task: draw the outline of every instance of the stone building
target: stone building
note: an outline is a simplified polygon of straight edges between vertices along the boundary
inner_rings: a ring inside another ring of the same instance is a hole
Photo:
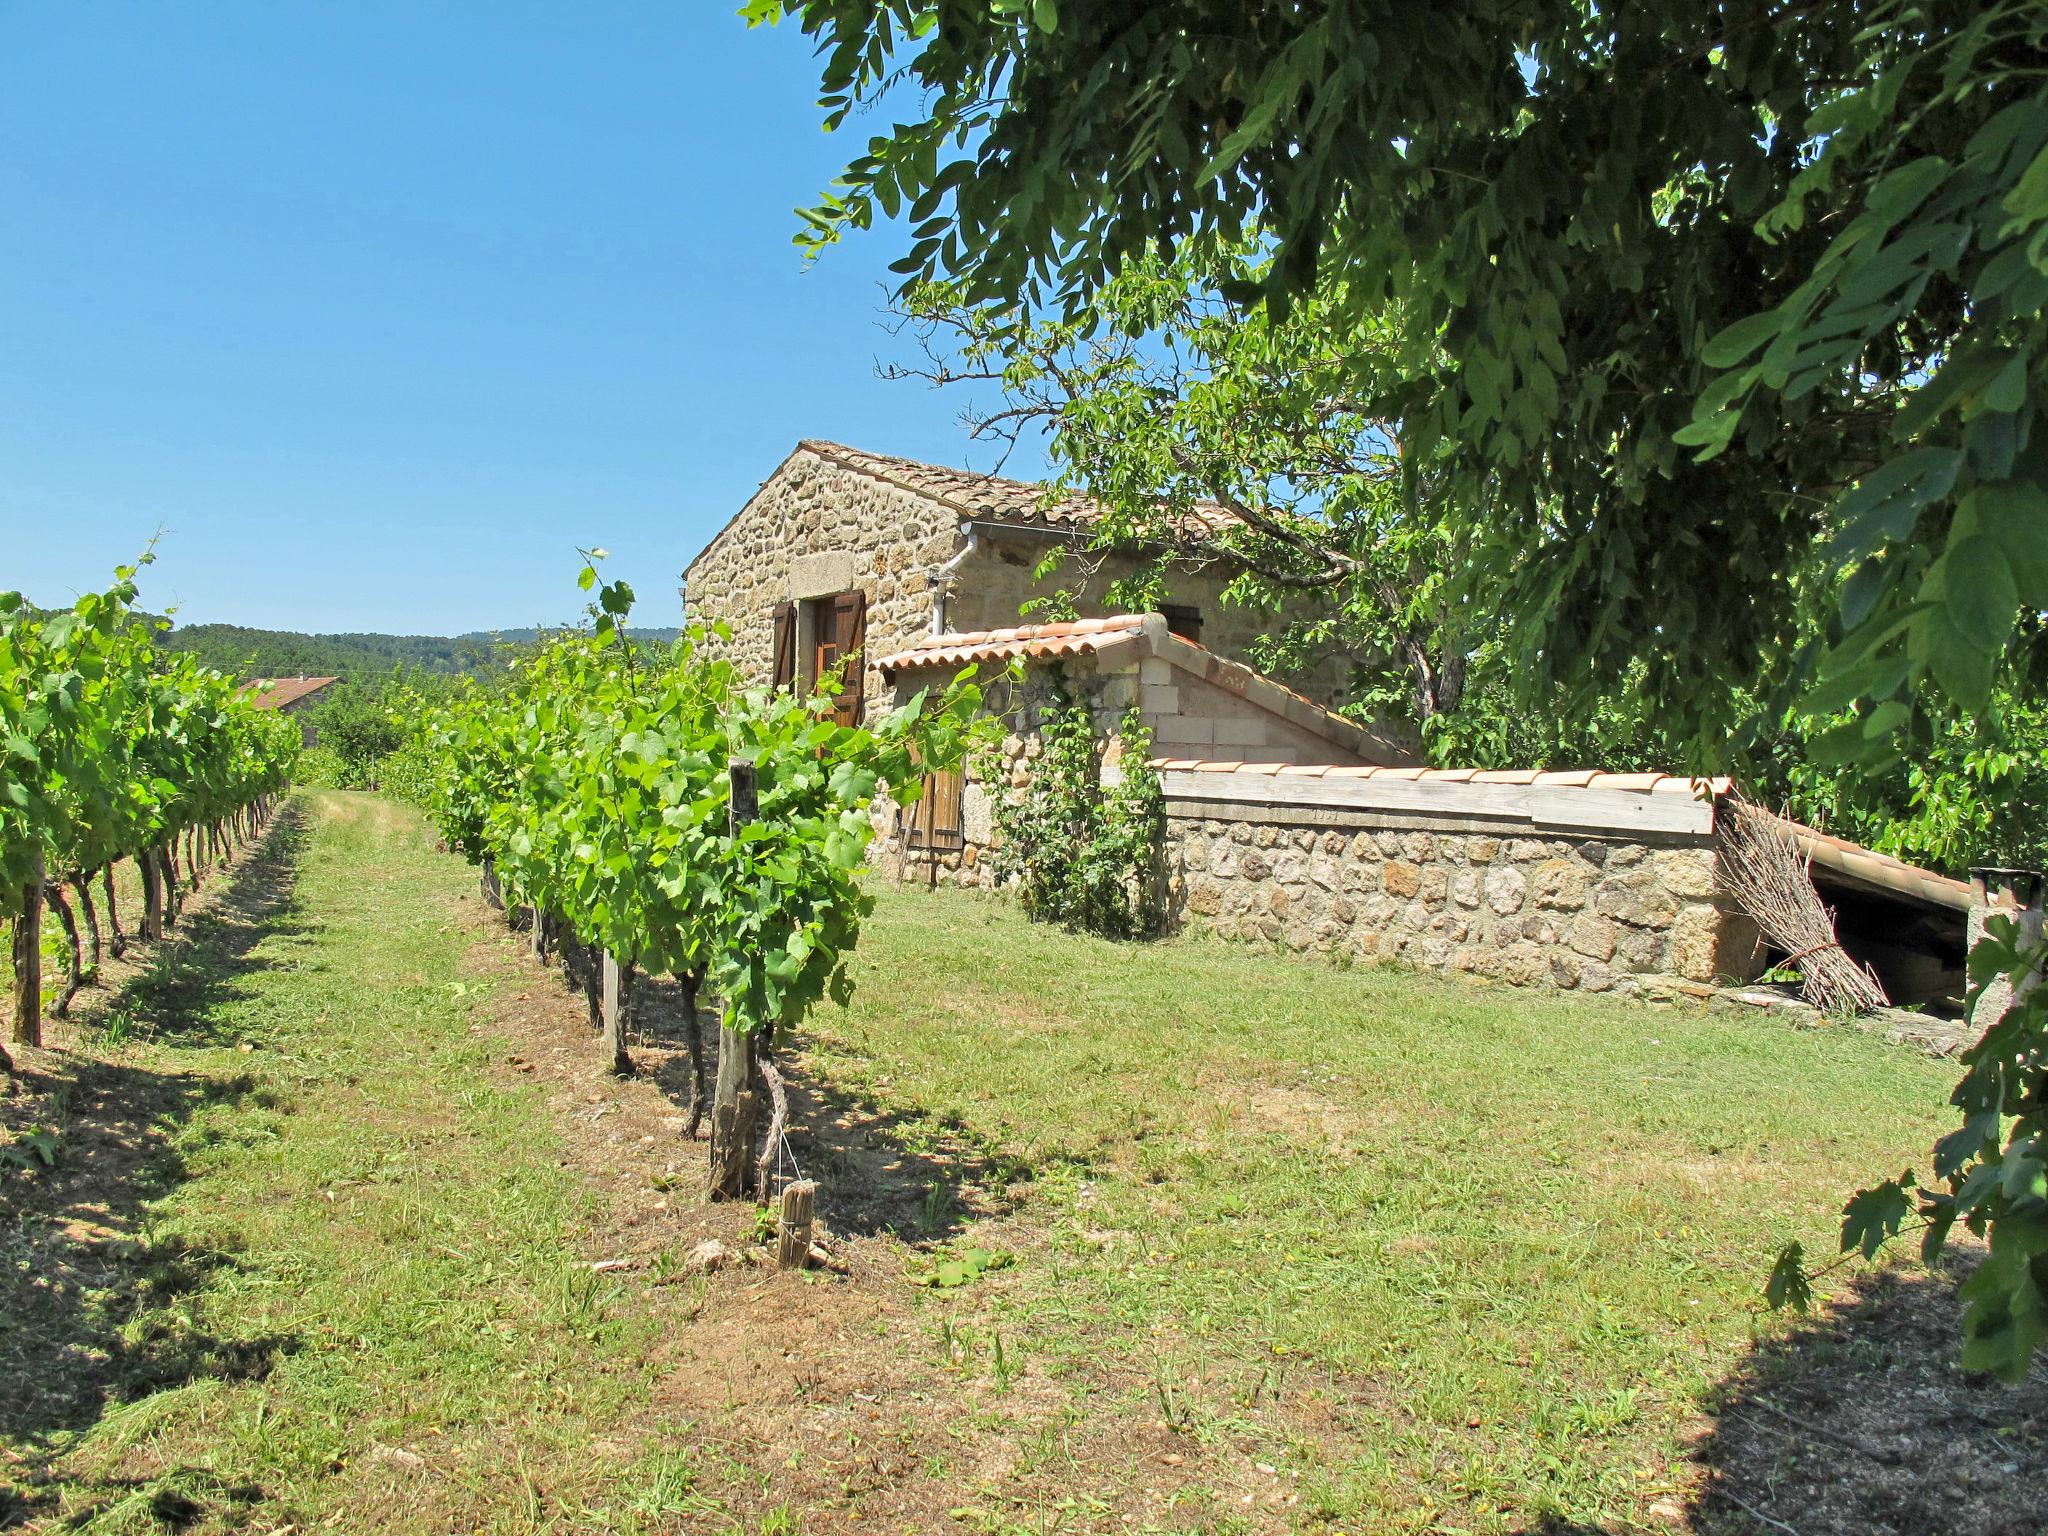
[[[1110,583],[1137,570],[1141,557],[1086,549],[1102,509],[1089,499],[1073,495],[1049,504],[1043,486],[805,440],[797,447],[684,571],[685,609],[691,620],[723,620],[733,628],[730,655],[746,672],[806,684],[856,651],[864,663],[847,676],[846,709],[856,714],[885,689],[874,659],[899,653],[929,635],[982,633],[1019,625],[1022,604],[1064,587],[1074,591],[1079,619],[1105,617]],[[1272,621],[1220,601],[1228,571],[1182,563],[1170,570],[1163,614],[1173,632],[1222,657],[1246,663]],[[1308,671],[1279,680],[1324,707],[1340,704],[1348,680],[1340,659],[1331,656]],[[1047,555],[1063,549],[1072,555],[1058,574],[1042,580],[1035,572]]]

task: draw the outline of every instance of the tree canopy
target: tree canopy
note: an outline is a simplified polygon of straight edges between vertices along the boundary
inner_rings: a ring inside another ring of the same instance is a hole
[[[2024,611],[2048,605],[2048,491],[2035,434],[2048,274],[2048,22],[2038,5],[1899,0],[1663,0],[1599,9],[1575,0],[1412,7],[1382,0],[1244,6],[1214,0],[793,0],[786,8],[820,43],[827,124],[921,91],[925,111],[874,135],[805,228],[811,246],[898,214],[910,223],[905,278],[953,282],[965,300],[1077,316],[1136,259],[1262,228],[1275,256],[1254,294],[1283,310],[1340,276],[1348,303],[1395,326],[1392,369],[1374,368],[1368,410],[1400,426],[1413,498],[1427,484],[1472,536],[1463,579],[1515,623],[1523,688],[1591,692],[1640,663],[1647,706],[1712,754],[1727,732],[1701,677],[1828,677],[1823,703],[1875,702],[1834,745],[1849,756],[1883,751],[1932,683],[1966,706],[1982,703]],[[1817,637],[1798,622],[1802,605],[1845,582],[1837,627]]]
[[[2048,591],[2048,126],[2048,7],[2035,0],[1452,0],[1424,7],[1395,0],[1156,0],[752,0],[750,19],[794,17],[820,44],[827,126],[919,93],[922,109],[872,137],[799,236],[814,249],[882,218],[908,221],[907,281],[948,283],[964,302],[1103,326],[1096,298],[1135,267],[1199,243],[1267,239],[1272,258],[1257,280],[1220,290],[1278,318],[1328,295],[1389,338],[1354,375],[1360,413],[1398,435],[1403,496],[1467,540],[1457,582],[1506,620],[1520,695],[1549,705],[1600,696],[1633,667],[1645,711],[1709,761],[1734,755],[1723,700],[1750,678],[1836,725],[1801,753],[1871,769],[1997,697],[1999,684],[2040,659]],[[1959,1129],[1935,1147],[1933,1185],[1905,1176],[1857,1194],[1844,1210],[1843,1248],[1870,1254],[1919,1218],[1934,1256],[1958,1223],[1990,1242],[1968,1284],[1963,1365],[2020,1378],[2048,1336],[2048,1015],[2042,951],[1997,917],[1972,957],[1973,1002],[2001,974],[2022,997],[1963,1055]],[[1808,1294],[1802,1254],[1789,1245],[1769,1290],[1780,1301]]]

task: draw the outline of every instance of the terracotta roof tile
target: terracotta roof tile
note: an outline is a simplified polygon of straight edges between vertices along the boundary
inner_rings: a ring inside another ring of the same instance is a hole
[[[243,691],[254,695],[252,702],[256,709],[281,709],[298,702],[339,681],[337,677],[300,677],[276,679],[253,678],[243,684]]]
[[[1080,528],[1099,520],[1106,510],[1096,499],[1073,493],[1047,504],[1045,485],[866,451],[827,441],[805,439],[799,447],[838,466],[879,479],[946,504],[968,518],[1052,528]],[[1205,523],[1218,528],[1235,524],[1237,519],[1218,505],[1204,503],[1190,523]]]
[[[876,660],[874,664],[884,675],[925,668],[955,668],[973,664],[1014,659],[1049,660],[1078,655],[1092,655],[1143,636],[1146,616],[1141,613],[1059,623],[927,636],[914,645]]]

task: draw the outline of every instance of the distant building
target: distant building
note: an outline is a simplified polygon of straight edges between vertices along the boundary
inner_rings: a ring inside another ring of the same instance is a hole
[[[310,709],[325,691],[341,680],[336,677],[309,677],[301,675],[294,678],[269,679],[263,678],[251,679],[244,686],[244,691],[253,695],[253,705],[259,709],[276,710],[301,718],[303,745],[310,747],[317,744],[317,732],[309,717]]]

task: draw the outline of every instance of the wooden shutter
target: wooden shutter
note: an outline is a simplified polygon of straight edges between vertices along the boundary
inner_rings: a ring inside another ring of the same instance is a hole
[[[924,795],[905,813],[904,840],[907,848],[939,851],[956,851],[964,845],[963,798],[964,774],[958,770],[925,774]]]
[[[843,723],[857,725],[864,721],[866,661],[864,657],[866,601],[864,592],[856,590],[840,594],[832,600],[833,616],[845,670],[842,690],[838,699],[838,716]]]
[[[773,611],[772,674],[771,685],[777,689],[793,687],[795,682],[796,646],[796,605],[792,602],[782,602]]]

